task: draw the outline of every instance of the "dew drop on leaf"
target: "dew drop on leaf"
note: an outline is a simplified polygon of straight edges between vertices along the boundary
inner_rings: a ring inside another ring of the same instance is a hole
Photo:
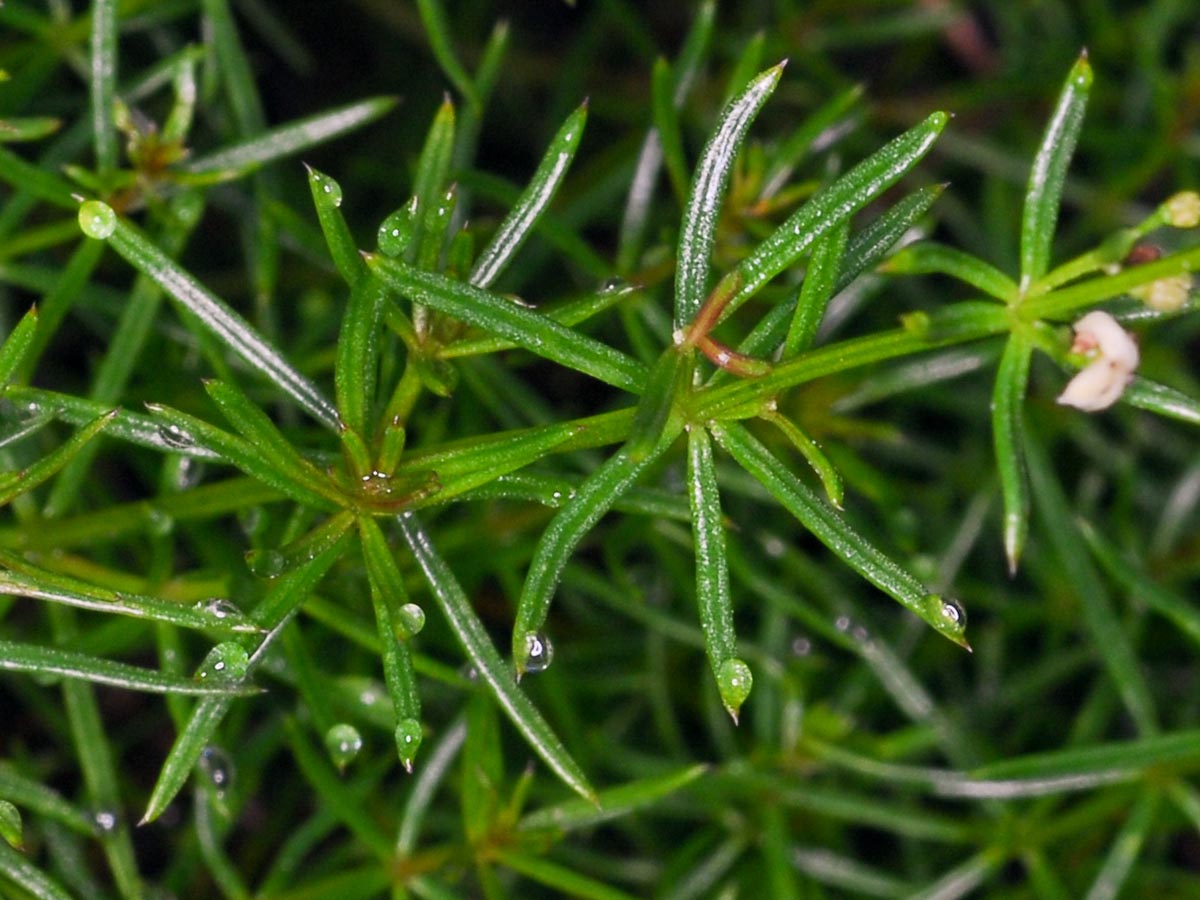
[[[78,215],[79,225],[84,234],[91,238],[103,240],[111,236],[115,229],[117,221],[116,213],[105,203],[93,200],[85,202],[81,205]]]
[[[159,438],[164,444],[173,449],[184,450],[194,447],[194,439],[187,431],[174,424],[164,424],[158,426],[157,431]]]
[[[216,790],[219,796],[223,796],[232,786],[235,772],[232,762],[226,753],[220,748],[210,744],[202,750],[197,762],[198,769],[207,782]]]
[[[753,675],[748,665],[740,659],[730,658],[721,663],[718,669],[716,678],[719,694],[727,710],[736,723],[741,706],[750,694],[753,684]]]
[[[400,622],[408,637],[416,636],[423,628],[426,620],[425,611],[418,605],[414,603],[406,603],[398,610]]]
[[[15,805],[5,800],[0,800],[0,837],[13,848],[20,848],[23,843],[23,823],[21,813]]]
[[[116,831],[119,824],[119,816],[115,811],[107,809],[102,809],[94,812],[92,818],[98,829],[103,834],[111,834]]]
[[[544,671],[552,664],[554,653],[554,648],[548,637],[544,633],[531,631],[526,633],[524,637],[524,644],[525,652],[520,669],[525,673],[536,674]]]
[[[165,537],[173,532],[175,525],[175,520],[171,515],[160,509],[149,507],[145,513],[145,518],[148,532],[154,537]]]
[[[400,761],[408,772],[412,772],[412,765],[423,738],[423,732],[420,722],[413,718],[404,718],[399,721],[395,730],[395,738]]]
[[[287,560],[285,554],[276,549],[249,550],[245,555],[246,562],[251,572],[257,577],[269,579],[277,578],[287,569]]]
[[[218,644],[211,649],[197,670],[195,677],[199,680],[224,681],[237,681],[243,679],[247,673],[249,665],[249,657],[245,648],[237,642],[229,641]]]
[[[358,729],[347,723],[338,723],[329,728],[324,737],[324,742],[331,760],[341,772],[356,758],[363,746],[363,739]]]

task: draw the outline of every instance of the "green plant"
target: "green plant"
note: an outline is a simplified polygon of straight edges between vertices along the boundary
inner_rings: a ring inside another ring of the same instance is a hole
[[[742,41],[723,82],[729,99],[692,164],[681,111],[720,34],[714,4],[700,5],[675,62],[653,65],[651,131],[605,162],[597,197],[569,179],[592,109],[567,113],[522,190],[476,168],[483,116],[503,80],[510,32],[496,25],[471,67],[460,61],[441,3],[416,4],[431,52],[459,98],[436,107],[408,177],[389,172],[390,211],[364,254],[350,187],[308,166],[311,213],[298,208],[275,163],[386,117],[394,101],[370,98],[271,129],[227,0],[204,0],[161,15],[98,0],[88,16],[61,23],[20,3],[0,10],[29,39],[2,58],[27,98],[59,57],[43,38],[59,28],[69,62],[86,61],[89,98],[37,166],[0,147],[0,177],[13,188],[0,215],[5,284],[42,296],[0,346],[5,393],[0,665],[24,714],[0,765],[0,834],[19,847],[23,818],[36,822],[28,856],[0,843],[0,879],[20,896],[143,896],[150,881],[203,895],[207,878],[227,897],[510,895],[530,883],[577,897],[707,896],[769,881],[773,896],[802,896],[801,878],[861,895],[953,897],[987,884],[1000,897],[1010,864],[1035,896],[1113,896],[1125,883],[1198,885],[1172,856],[1173,835],[1200,827],[1200,797],[1185,776],[1200,758],[1200,736],[1145,670],[1161,638],[1189,671],[1200,619],[1179,591],[1194,574],[1194,433],[1200,410],[1182,346],[1155,345],[1166,320],[1190,329],[1192,244],[1142,263],[1142,241],[1197,225],[1200,197],[1179,191],[1132,226],[1069,234],[1075,255],[1055,267],[1060,206],[1093,81],[1087,55],[1074,62],[1042,135],[1016,220],[1012,276],[968,249],[905,237],[928,223],[944,187],[907,184],[949,124],[937,111],[848,166],[835,157],[813,182],[798,181],[797,167],[858,116],[862,91],[843,89],[777,142],[751,143],[751,126],[786,76],[782,63],[759,73],[766,39]],[[1111,385],[1157,443],[1130,446],[1172,472],[1152,477],[1081,412],[1027,400],[1031,380],[1062,386],[1061,371],[1106,363],[1065,327],[1098,304],[1143,331],[1149,378],[1119,368]],[[182,261],[208,210],[225,206],[237,217],[246,254],[241,313]],[[205,47],[182,46],[118,86],[120,34],[143,23],[173,47],[180,15],[209,23]],[[944,275],[937,300],[893,307],[844,337],[831,329],[830,304],[857,286],[907,299]],[[132,734],[115,733],[92,684],[163,693],[175,739],[161,744],[162,709],[138,705]],[[1024,708],[1087,677],[1079,715],[1049,744],[1031,733],[1062,714]],[[105,341],[98,361],[63,367],[48,355],[76,317]],[[182,804],[189,825],[152,875],[135,844]],[[614,191],[629,192],[610,247],[588,238],[589,211]],[[1101,483],[1065,490],[1060,459],[1080,459],[1112,488],[1121,525],[1109,529]],[[42,115],[12,115],[0,124],[12,141],[47,141],[58,124]],[[585,835],[612,828],[645,865]],[[513,778],[504,760],[531,750],[544,765]],[[966,607],[987,613],[969,663]],[[1066,596],[1076,599],[1086,641],[1071,645]],[[90,838],[105,851],[105,885],[81,852]],[[553,288],[566,270],[599,286],[574,292]],[[247,835],[238,820],[256,801],[267,824]],[[1010,586],[1024,583],[1046,608],[1032,611]],[[1148,539],[1136,516],[1166,508]],[[673,193],[659,203],[651,187],[661,170]],[[146,798],[138,832],[122,811]],[[510,662],[494,646],[497,629],[509,630]],[[942,800],[974,801],[968,813],[942,811]],[[54,748],[47,766],[35,750],[43,731]],[[465,210],[504,208],[477,226]],[[997,521],[1004,562],[986,549]],[[161,129],[133,104],[164,110]],[[1116,606],[1112,586],[1142,605]],[[1062,845],[1082,863],[1056,865]],[[969,448],[957,461],[944,434]],[[1150,566],[1176,554],[1164,578]]]

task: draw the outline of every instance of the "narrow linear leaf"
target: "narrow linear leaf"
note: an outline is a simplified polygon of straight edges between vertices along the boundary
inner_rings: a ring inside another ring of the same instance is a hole
[[[1145,737],[1133,740],[1096,744],[1022,756],[997,762],[978,769],[971,774],[980,779],[1046,778],[1062,775],[1084,775],[1114,773],[1129,775],[1141,775],[1155,768],[1193,768],[1200,763],[1200,729],[1186,729],[1167,734]]]
[[[0,179],[6,182],[15,189],[26,191],[35,198],[68,209],[76,209],[79,203],[74,197],[74,188],[71,183],[50,171],[31,163],[0,145]]]
[[[200,156],[186,164],[186,170],[193,173],[227,172],[243,174],[263,165],[329,141],[381,117],[393,108],[397,101],[389,96],[359,101],[268,130],[256,136],[210,154]]]
[[[718,216],[733,165],[750,125],[782,76],[783,68],[780,64],[760,74],[723,112],[717,128],[706,145],[699,160],[681,225],[677,254],[674,325],[676,329],[686,328],[698,312],[707,295],[712,247],[715,239]]]
[[[148,404],[147,408],[159,419],[164,438],[169,445],[186,448],[195,445],[206,447],[222,459],[259,481],[302,503],[322,509],[334,510],[344,506],[346,499],[327,478],[314,483],[310,478],[299,479],[285,467],[276,466],[274,459],[253,443],[197,418],[159,404]]]
[[[431,589],[433,595],[460,643],[506,714],[536,752],[564,783],[590,802],[596,802],[596,795],[583,772],[530,700],[518,687],[510,667],[502,661],[454,574],[437,552],[413,514],[407,513],[399,517],[401,530]]]
[[[94,816],[70,802],[60,793],[39,780],[22,774],[11,763],[0,761],[0,797],[4,797],[26,811],[60,824],[79,834],[89,837],[96,836],[97,828]]]
[[[1144,845],[1158,811],[1162,795],[1159,790],[1151,789],[1140,793],[1136,799],[1123,826],[1115,837],[1100,869],[1085,896],[1085,900],[1115,900],[1125,886]]]
[[[1043,137],[1030,174],[1022,216],[1020,250],[1021,267],[1020,290],[1023,295],[1034,282],[1046,273],[1049,263],[1066,173],[1075,148],[1084,117],[1093,74],[1085,52],[1075,63],[1069,73]]]
[[[669,346],[651,369],[644,392],[637,406],[627,446],[631,458],[635,460],[643,458],[661,441],[675,403],[687,391],[691,378],[692,368],[690,354],[685,354],[679,347]]]
[[[7,570],[0,570],[0,594],[33,598],[106,613],[168,623],[182,627],[222,633],[252,632],[258,629],[239,615],[227,602],[207,601],[191,606],[185,606],[150,596],[113,591],[38,567],[11,553],[0,551],[0,562]]]
[[[998,369],[992,398],[992,422],[994,449],[1001,487],[1004,546],[1010,575],[1016,573],[1028,531],[1030,503],[1025,447],[1024,401],[1032,352],[1032,341],[1022,333],[1014,332],[1007,341]]]
[[[840,223],[814,243],[809,263],[801,288],[794,315],[785,342],[782,358],[789,358],[811,346],[837,284],[842,258],[846,249],[850,227],[848,218]]]
[[[26,468],[19,471],[0,474],[0,507],[11,502],[15,497],[28,492],[49,479],[78,454],[83,447],[111,423],[115,415],[115,411],[109,411],[84,426],[70,438],[57,448]]]
[[[163,813],[186,782],[205,748],[211,744],[217,728],[233,703],[233,698],[227,695],[202,698],[195,707],[186,725],[178,735],[158,776],[140,824],[154,821]],[[251,618],[267,632],[248,659],[247,678],[260,665],[283,624],[292,616],[332,565],[345,551],[348,541],[343,539],[295,570],[281,576],[255,609]]]
[[[118,146],[113,117],[115,104],[118,61],[118,5],[116,0],[94,0],[91,4],[91,22],[89,78],[92,130],[99,175],[106,177],[116,170],[118,162]]]
[[[471,273],[470,283],[482,289],[492,284],[531,233],[538,219],[550,202],[563,182],[581,140],[587,119],[587,106],[586,101],[570,115],[555,135],[531,180],[480,255]]]
[[[1026,456],[1035,509],[1043,526],[1044,536],[1065,577],[1065,582],[1078,599],[1083,620],[1096,652],[1112,680],[1113,685],[1142,735],[1151,735],[1159,729],[1152,695],[1126,631],[1114,610],[1110,594],[1092,563],[1086,546],[1077,528],[1067,499],[1036,436],[1026,432]]]
[[[420,742],[420,702],[408,642],[424,625],[424,613],[414,604],[409,604],[401,575],[386,539],[376,520],[361,516],[357,522],[382,651],[385,680],[397,719],[397,748],[401,762],[410,773]]]
[[[568,867],[552,862],[544,857],[522,852],[516,849],[502,848],[497,851],[497,861],[532,880],[550,888],[561,896],[584,898],[588,900],[634,900],[634,895],[618,890]]]
[[[0,119],[0,143],[7,143],[39,140],[56,132],[61,126],[61,120],[53,117],[23,117]]]
[[[332,178],[305,164],[310,190],[320,226],[335,266],[345,282],[353,288],[366,269],[356,243],[341,212],[340,207],[343,198],[341,186]]]
[[[652,116],[658,143],[658,149],[674,193],[679,203],[683,205],[687,201],[689,183],[687,159],[684,150],[678,111],[674,101],[675,81],[673,69],[663,57],[655,61],[651,81]]]
[[[522,817],[517,826],[520,831],[550,830],[562,834],[593,827],[652,807],[664,798],[692,784],[710,769],[705,765],[693,765],[667,775],[643,779],[600,791],[597,796],[598,804],[576,798],[539,809]]]
[[[712,427],[713,435],[721,446],[816,537],[847,564],[870,582],[896,600],[943,635],[961,646],[967,647],[965,636],[966,616],[959,603],[931,593],[911,574],[879,550],[816,496],[743,427],[734,422]]]
[[[741,706],[749,694],[752,683],[747,666],[736,658],[736,634],[734,626],[725,533],[711,442],[705,429],[693,426],[688,433],[688,478],[695,560],[696,595],[707,658],[725,708],[736,723]]]
[[[597,469],[579,486],[574,495],[554,516],[539,539],[517,605],[512,642],[513,659],[518,675],[524,671],[527,640],[541,631],[564,569],[577,546],[600,519],[622,495],[630,489],[640,474],[668,448],[670,441],[664,441],[644,455],[635,458],[626,447],[622,447]]]
[[[881,267],[884,272],[896,274],[940,274],[955,278],[1001,301],[1012,302],[1018,295],[1018,287],[1008,276],[980,258],[946,245],[930,241],[923,241],[904,248],[893,256]]]
[[[819,445],[794,423],[791,419],[774,409],[769,409],[760,416],[776,427],[801,454],[820,480],[830,503],[839,510],[843,508],[844,488],[841,476]]]
[[[420,271],[397,260],[369,254],[367,258],[368,264],[390,288],[412,300],[504,338],[529,351],[628,391],[639,393],[646,376],[646,369],[634,359],[610,347],[500,296],[438,274]]]
[[[70,679],[153,693],[192,695],[245,695],[259,693],[259,688],[233,683],[208,683],[187,678],[166,675],[156,671],[57,648],[0,641],[0,670],[55,675]]]
[[[473,81],[454,51],[446,11],[440,0],[417,0],[417,7],[435,58],[444,73],[453,85],[474,108],[480,106],[480,100]]]
[[[1200,609],[1183,597],[1151,581],[1145,571],[1145,566],[1139,567],[1129,560],[1091,523],[1077,518],[1077,523],[1093,554],[1106,572],[1137,600],[1172,622],[1195,642],[1200,645]]]
[[[0,387],[6,385],[22,365],[22,361],[32,345],[38,325],[38,314],[37,307],[33,306],[25,313],[0,346]]]
[[[359,280],[353,287],[339,333],[335,366],[335,392],[339,411],[345,426],[360,434],[365,434],[368,425],[367,415],[373,401],[377,384],[378,352],[384,302],[383,287],[373,275]]]
[[[11,847],[7,843],[0,841],[0,878],[37,900],[74,900],[69,892],[36,866],[24,855]]]
[[[1130,405],[1193,425],[1200,425],[1200,399],[1173,388],[1136,375],[1133,380],[1127,387],[1121,399]]]
[[[81,226],[86,234],[99,238],[107,238],[111,246],[136,269],[152,279],[203,324],[211,333],[250,367],[263,375],[330,429],[335,430],[339,427],[336,409],[307,378],[295,369],[248,323],[168,257],[131,223],[118,217],[107,205],[92,200],[80,208]]]
[[[233,383],[210,379],[204,382],[204,389],[226,419],[242,436],[264,462],[281,476],[303,487],[312,494],[338,501],[341,496],[331,487],[329,478],[315,466],[300,455],[265,412],[261,409]]]
[[[413,220],[414,228],[405,258],[410,264],[432,256],[435,267],[437,252],[441,249],[444,226],[435,230],[437,207],[446,192],[455,139],[456,120],[454,105],[447,95],[436,112],[418,159],[413,184],[415,208],[420,214]]]
[[[794,265],[816,240],[876,198],[908,171],[928,152],[949,120],[945,112],[934,112],[923,122],[896,138],[827,187],[794,213],[740,264],[741,287],[723,314],[728,316],[778,274]]]

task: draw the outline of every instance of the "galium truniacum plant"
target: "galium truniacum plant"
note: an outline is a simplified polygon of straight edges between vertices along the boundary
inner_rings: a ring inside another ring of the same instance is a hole
[[[1188,311],[1189,272],[1200,250],[1136,261],[1140,241],[1158,227],[1195,227],[1200,200],[1189,191],[1170,198],[1142,223],[1055,267],[1052,256],[1060,200],[1093,77],[1085,56],[1071,69],[1034,161],[1021,216],[1019,271],[1009,274],[968,253],[927,239],[893,250],[938,200],[942,185],[895,193],[948,126],[948,115],[937,111],[813,193],[752,245],[718,254],[731,177],[754,181],[738,164],[752,125],[785,73],[782,63],[748,80],[726,106],[691,175],[678,235],[669,330],[649,358],[593,336],[593,326],[637,294],[637,286],[618,281],[545,311],[494,288],[540,226],[585,135],[586,104],[568,115],[529,182],[489,236],[467,223],[452,170],[468,129],[449,99],[437,111],[417,163],[410,195],[379,226],[374,247],[362,248],[342,212],[343,190],[331,175],[307,169],[317,224],[346,298],[333,354],[332,398],[251,323],[179,264],[178,249],[200,217],[206,189],[365,123],[389,110],[389,100],[364,101],[205,156],[186,153],[196,91],[193,55],[184,51],[168,64],[176,102],[162,129],[122,102],[110,121],[98,121],[98,170],[70,170],[74,185],[42,172],[39,190],[52,202],[76,204],[84,239],[65,269],[61,297],[86,282],[106,246],[139,273],[122,324],[90,397],[76,397],[29,385],[66,300],[28,311],[0,347],[9,471],[0,478],[0,500],[12,505],[15,530],[1,557],[0,592],[45,601],[60,640],[74,635],[70,606],[154,622],[163,648],[178,651],[178,628],[203,634],[214,643],[192,676],[165,662],[160,670],[115,662],[88,651],[4,640],[0,649],[4,669],[67,679],[68,703],[84,709],[88,682],[197,698],[192,708],[173,707],[178,731],[141,821],[160,817],[196,770],[219,796],[226,765],[214,747],[221,722],[283,654],[305,699],[320,695],[305,679],[302,651],[286,639],[289,624],[339,562],[358,560],[369,597],[399,763],[419,775],[424,731],[415,657],[432,601],[478,679],[544,763],[584,799],[605,801],[519,682],[572,648],[549,634],[552,603],[575,553],[592,529],[683,455],[683,490],[671,501],[691,532],[696,603],[705,653],[722,705],[736,723],[752,690],[755,668],[738,646],[725,490],[777,503],[846,565],[943,636],[968,650],[967,611],[952,590],[935,590],[845,513],[846,491],[838,464],[787,410],[788,392],[828,376],[951,348],[1001,343],[991,410],[1007,565],[1017,573],[1036,496],[1051,490],[1044,449],[1026,426],[1024,406],[1033,359],[1040,354],[1075,375],[1059,397],[1066,417],[1124,402],[1196,425],[1200,406],[1192,397],[1137,375],[1138,350],[1125,330]],[[244,610],[222,597],[189,602],[115,586],[37,550],[41,534],[78,499],[101,436],[161,451],[178,483],[170,504],[151,504],[131,515],[170,521],[195,509],[211,516],[268,503],[289,503],[281,530],[250,528],[244,562],[254,577]],[[464,361],[490,360],[516,349],[622,392],[615,410],[458,439],[409,441],[413,411],[434,397],[453,404]],[[515,600],[508,660],[497,650],[462,580],[440,550],[437,522],[457,505],[499,498],[551,508]],[[829,341],[820,330],[832,297],[859,276],[877,269],[892,276],[936,273],[956,278],[981,296],[905,316],[896,329]],[[140,409],[120,405],[131,358],[155,317],[159,296],[168,297],[213,372],[192,412],[152,400]],[[351,766],[364,741],[358,730],[316,699],[310,713],[338,770]],[[16,466],[17,451],[56,421],[78,426],[74,435],[34,461]],[[546,461],[587,451],[592,464],[580,479],[547,474]],[[241,475],[194,487],[185,472],[198,462]],[[763,208],[789,209],[779,178],[761,178]],[[1150,722],[1138,686],[1118,670],[1135,720]],[[117,132],[126,138],[127,169],[118,166]],[[1062,510],[1050,508],[1050,524],[1064,528]],[[0,175],[12,180],[15,163],[6,156]],[[112,82],[94,88],[115,101]],[[300,412],[323,431],[297,424]],[[144,212],[158,233],[136,223]],[[632,236],[621,254],[637,257]]]

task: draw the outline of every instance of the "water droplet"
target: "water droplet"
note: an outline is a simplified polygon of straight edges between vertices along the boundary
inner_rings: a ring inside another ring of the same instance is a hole
[[[835,621],[835,626],[839,631],[844,632],[848,631],[852,625],[852,621],[848,615],[840,615]]]
[[[418,605],[414,603],[406,603],[398,610],[400,623],[406,632],[405,637],[413,637],[423,629],[426,619],[424,610]]]
[[[195,678],[199,680],[224,681],[239,681],[246,676],[249,665],[249,657],[245,648],[239,643],[230,641],[217,644],[208,653],[196,672]]]
[[[391,258],[399,257],[407,250],[412,238],[414,223],[414,214],[415,210],[411,202],[400,209],[388,216],[381,224],[377,235],[377,242],[380,252]]]
[[[115,229],[117,222],[117,218],[113,209],[103,202],[94,200],[82,203],[78,215],[78,219],[81,230],[89,237],[102,240],[111,236]]]
[[[965,610],[959,602],[951,598],[946,598],[936,594],[928,594],[921,601],[922,608],[931,623],[941,632],[953,635],[961,635],[965,630],[967,623],[967,615]]]
[[[169,447],[173,449],[184,450],[192,448],[194,444],[194,439],[187,431],[174,424],[164,424],[158,426],[157,430],[160,440]]]
[[[372,688],[368,688],[360,692],[358,699],[361,704],[366,707],[373,707],[380,701],[380,693]]]
[[[287,559],[284,553],[277,549],[269,548],[248,551],[244,556],[249,569],[257,577],[269,579],[273,579],[283,574],[287,567]]]
[[[530,631],[524,635],[524,657],[522,661],[521,670],[526,673],[535,674],[545,671],[552,663],[554,654],[553,646],[548,637],[542,633]]]
[[[116,831],[119,825],[119,816],[115,810],[102,809],[94,812],[92,818],[99,831],[104,834],[111,834]]]
[[[423,732],[420,722],[413,718],[404,718],[399,721],[395,730],[395,739],[400,760],[407,771],[412,772],[412,765],[423,738]]]
[[[173,531],[175,524],[174,518],[163,510],[153,507],[146,509],[145,518],[148,533],[155,537],[166,537]]]
[[[345,723],[340,723],[332,726],[325,734],[324,739],[325,745],[332,761],[341,772],[357,757],[363,746],[363,740],[359,731],[352,725]]]
[[[372,497],[389,497],[392,492],[392,483],[389,475],[379,471],[374,471],[361,477],[361,488],[364,493]]]
[[[199,610],[219,620],[223,620],[231,618],[241,618],[242,614],[239,608],[230,600],[223,598],[211,598],[198,602],[196,605]]]
[[[812,642],[808,637],[801,635],[793,639],[791,646],[791,651],[794,656],[799,657],[808,657],[812,651]]]
[[[232,787],[235,771],[232,762],[226,753],[219,747],[212,745],[208,745],[201,751],[197,764],[200,772],[206,780],[217,792],[219,797],[223,797],[226,792]]]
[[[599,293],[606,294],[610,294],[620,292],[626,290],[629,285],[625,279],[618,277],[610,277],[602,282]]]
[[[734,658],[723,661],[718,668],[716,679],[720,696],[727,710],[736,723],[742,705],[752,690],[753,676],[749,666],[742,660]]]
[[[184,456],[168,458],[177,460],[171,479],[172,486],[177,491],[182,492],[197,486],[203,474],[203,464],[195,458]]]
[[[318,196],[335,207],[340,206],[342,201],[342,190],[337,181],[322,173],[310,168],[310,178],[313,185],[318,188]]]
[[[253,537],[257,534],[264,523],[264,519],[262,507],[256,506],[242,509],[237,512],[237,518],[239,526],[243,532],[248,537]]]

